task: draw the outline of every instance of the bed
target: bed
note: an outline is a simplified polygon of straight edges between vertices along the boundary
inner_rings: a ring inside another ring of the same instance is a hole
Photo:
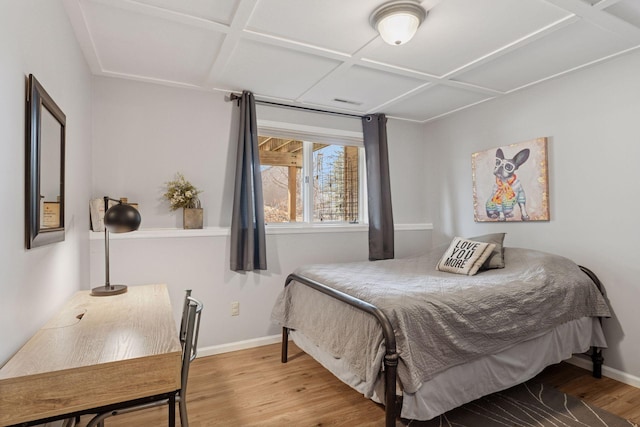
[[[339,378],[365,396],[385,405],[387,426],[394,426],[398,414],[405,419],[427,420],[472,400],[526,381],[547,366],[589,350],[594,364],[594,375],[599,377],[602,362],[601,349],[607,347],[599,320],[610,315],[598,278],[589,270],[559,256],[523,248],[503,248],[505,268],[487,270],[472,276],[464,276],[438,271],[434,268],[444,253],[442,248],[414,258],[367,262],[313,265],[302,267],[290,275],[273,308],[272,319],[283,327],[282,362],[287,362],[287,343],[289,338]]]

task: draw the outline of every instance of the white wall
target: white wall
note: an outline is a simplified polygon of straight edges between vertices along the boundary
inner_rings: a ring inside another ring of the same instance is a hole
[[[110,246],[111,282],[133,284],[168,283],[175,313],[178,319],[184,289],[189,287],[206,303],[200,343],[203,347],[262,337],[278,333],[278,328],[270,322],[271,307],[288,274],[301,264],[325,262],[364,260],[368,257],[367,230],[344,233],[296,234],[267,234],[268,271],[256,273],[237,273],[229,271],[229,241],[224,232],[230,225],[236,139],[235,103],[225,102],[223,93],[195,91],[111,78],[95,77],[93,111],[93,196],[124,196],[140,204],[143,229],[182,227],[181,211],[171,213],[162,197],[165,183],[179,170],[195,185],[204,190],[201,198],[205,213],[204,226],[216,229],[213,236],[198,237],[132,238],[112,238]],[[398,224],[423,224],[428,221],[425,201],[414,194],[420,193],[424,180],[425,147],[422,141],[422,125],[390,120],[388,124],[391,178],[395,219]],[[350,130],[362,130],[359,120],[259,107],[258,114],[260,120],[285,121]],[[399,257],[425,251],[431,244],[430,230],[398,231],[396,235],[396,252]],[[104,283],[104,250],[101,235],[91,241],[91,285],[96,286]],[[240,317],[230,317],[231,301],[240,301]]]
[[[229,226],[231,222],[229,205],[232,201],[235,160],[236,116],[231,114],[236,108],[234,102],[226,102],[222,93],[190,90],[112,78],[94,77],[93,130],[93,197],[111,196],[115,198],[128,197],[130,202],[138,202],[143,220],[141,228],[182,228],[182,211],[168,212],[169,203],[162,198],[166,183],[179,171],[197,187],[204,190],[200,196],[205,212],[204,226]],[[414,197],[413,191],[422,188],[426,172],[422,161],[426,148],[422,142],[422,126],[411,122],[390,120],[388,124],[391,179],[394,209],[394,218],[397,223],[427,223],[427,204],[423,197]],[[353,131],[362,131],[360,120],[258,105],[258,119]]]
[[[203,300],[205,307],[200,335],[199,347],[205,347],[259,338],[279,333],[279,328],[270,321],[271,309],[278,293],[283,287],[286,276],[302,264],[359,261],[366,260],[368,256],[367,231],[342,233],[267,234],[267,252],[268,270],[260,272],[236,273],[229,269],[229,236],[142,238],[110,238],[110,273],[111,283],[124,283],[130,285],[153,283],[164,283],[168,285],[175,318],[179,319],[184,290],[188,288],[193,289],[193,296]],[[431,244],[429,231],[398,231],[396,235],[396,253],[399,258],[424,251]],[[95,287],[104,283],[104,242],[101,238],[91,241],[91,282]],[[240,302],[240,316],[232,318],[230,308],[233,301]]]
[[[637,245],[640,171],[640,131],[638,124],[640,113],[640,53],[635,53],[607,63],[555,80],[425,125],[425,138],[429,146],[428,163],[432,180],[427,191],[434,227],[434,243],[446,242],[454,235],[471,235],[496,231],[507,231],[505,245],[532,248],[563,255],[593,270],[604,283],[615,316],[603,324],[610,347],[605,353],[605,364],[634,376],[640,376],[640,332],[638,324],[638,302],[640,298],[640,250]],[[550,221],[537,223],[473,223],[471,153],[545,136],[549,138]]]
[[[32,336],[76,290],[89,282],[88,265],[89,256],[87,201],[90,193],[91,77],[60,1],[21,0],[0,2],[0,145],[0,193],[1,197],[0,222],[3,226],[0,236],[0,324],[4,326],[0,332],[0,366]],[[26,78],[32,72],[67,116],[66,165],[66,241],[29,250],[25,250],[25,110]]]

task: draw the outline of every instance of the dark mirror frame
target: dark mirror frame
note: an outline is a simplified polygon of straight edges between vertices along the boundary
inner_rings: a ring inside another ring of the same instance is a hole
[[[26,178],[25,185],[26,191],[25,196],[26,204],[25,219],[26,245],[28,249],[65,240],[64,216],[65,206],[65,187],[64,183],[65,171],[65,150],[66,116],[33,75],[29,75],[27,91],[26,116]],[[41,214],[40,196],[41,192],[41,166],[42,162],[41,137],[41,130],[42,108],[46,108],[60,124],[60,171],[59,212],[60,218],[59,227],[43,228],[40,222]]]

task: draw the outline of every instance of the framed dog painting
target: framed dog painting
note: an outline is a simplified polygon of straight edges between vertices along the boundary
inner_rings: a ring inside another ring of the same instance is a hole
[[[472,158],[473,191],[474,205],[474,218],[476,222],[492,222],[549,221],[548,194],[547,154],[547,138],[538,138],[533,140],[479,152],[473,153]]]

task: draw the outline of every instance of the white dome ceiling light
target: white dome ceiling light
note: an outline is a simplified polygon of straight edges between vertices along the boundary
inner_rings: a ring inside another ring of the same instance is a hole
[[[409,41],[415,34],[418,28],[425,18],[427,13],[423,7],[418,3],[413,1],[400,0],[386,3],[377,8],[370,16],[370,24],[377,30],[384,41],[391,45],[402,45]]]

